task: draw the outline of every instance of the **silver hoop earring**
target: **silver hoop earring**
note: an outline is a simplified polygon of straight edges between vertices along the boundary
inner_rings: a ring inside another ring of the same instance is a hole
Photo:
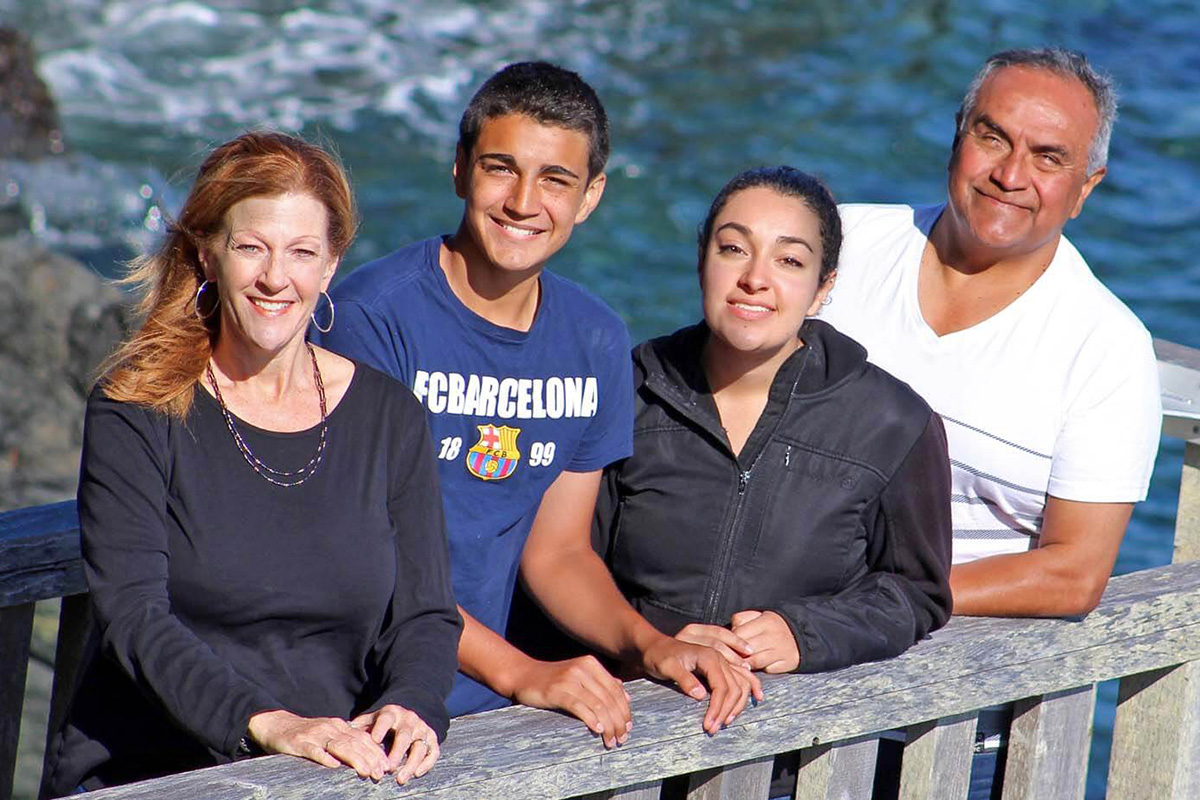
[[[317,330],[322,333],[329,333],[333,328],[335,317],[335,306],[330,296],[325,290],[319,294],[327,300],[329,307],[329,318],[327,327],[322,327],[318,322],[316,316],[316,309],[311,315],[312,323]]]
[[[194,300],[194,313],[200,320],[205,321],[211,318],[216,311],[219,305],[219,300],[207,314],[203,313],[200,305],[201,301],[201,297],[206,288],[211,285],[215,287],[215,284],[210,284],[209,280],[205,279],[198,288]]]
[[[831,296],[827,295],[826,296],[821,302],[821,306],[826,306],[830,304],[831,300]]]

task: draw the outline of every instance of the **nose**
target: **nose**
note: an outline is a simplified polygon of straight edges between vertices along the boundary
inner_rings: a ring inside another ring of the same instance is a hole
[[[764,290],[769,285],[769,272],[770,266],[769,259],[765,256],[760,254],[752,257],[746,261],[738,281],[739,288],[748,293],[753,293]]]
[[[273,250],[267,257],[264,269],[260,278],[261,282],[265,288],[272,292],[282,291],[288,285],[288,273],[284,255]]]
[[[504,206],[506,211],[516,218],[525,218],[535,216],[540,212],[540,196],[536,176],[522,175],[515,180],[509,193]]]
[[[991,178],[996,185],[1005,191],[1017,191],[1026,187],[1028,183],[1028,170],[1026,160],[1027,154],[1020,149],[1014,147],[1006,152],[996,163],[991,174]]]

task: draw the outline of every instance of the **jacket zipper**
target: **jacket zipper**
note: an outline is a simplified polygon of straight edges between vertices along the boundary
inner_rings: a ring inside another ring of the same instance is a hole
[[[704,613],[704,621],[709,624],[716,624],[716,613],[724,588],[733,554],[748,485],[754,468],[762,454],[768,448],[762,447],[746,471],[738,470],[738,480],[737,499],[732,518],[721,543],[721,549],[717,564],[716,579],[711,586]],[[735,458],[735,466],[738,466]]]

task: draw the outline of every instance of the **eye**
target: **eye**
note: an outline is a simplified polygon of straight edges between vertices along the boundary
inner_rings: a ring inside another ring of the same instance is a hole
[[[298,258],[306,260],[314,258],[318,255],[316,252],[312,250],[304,248],[300,248],[293,250],[293,254]]]
[[[717,253],[742,254],[746,253],[739,245],[732,243],[725,243],[723,244],[718,244],[717,249]]]
[[[504,174],[511,173],[512,170],[506,165],[494,162],[490,162],[482,165],[482,169],[489,174]]]
[[[258,253],[261,249],[258,245],[251,243],[234,243],[233,248],[236,252],[248,255],[253,255]]]
[[[1047,168],[1054,168],[1062,165],[1061,159],[1056,155],[1048,153],[1037,154],[1037,160],[1040,166]]]
[[[805,267],[805,265],[803,261],[793,256],[784,256],[779,259],[781,263],[788,267],[797,269]]]

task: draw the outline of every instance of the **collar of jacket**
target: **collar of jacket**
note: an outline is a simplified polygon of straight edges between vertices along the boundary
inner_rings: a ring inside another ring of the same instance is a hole
[[[727,448],[727,440],[702,364],[703,347],[711,332],[702,321],[666,336],[650,340],[635,348],[634,361],[640,384],[706,431]],[[862,346],[821,320],[807,319],[799,332],[804,344],[784,362],[774,378],[764,413],[743,450],[743,454],[754,453],[759,440],[773,429],[778,418],[795,398],[818,395],[832,390],[864,369],[866,364],[866,351]]]

